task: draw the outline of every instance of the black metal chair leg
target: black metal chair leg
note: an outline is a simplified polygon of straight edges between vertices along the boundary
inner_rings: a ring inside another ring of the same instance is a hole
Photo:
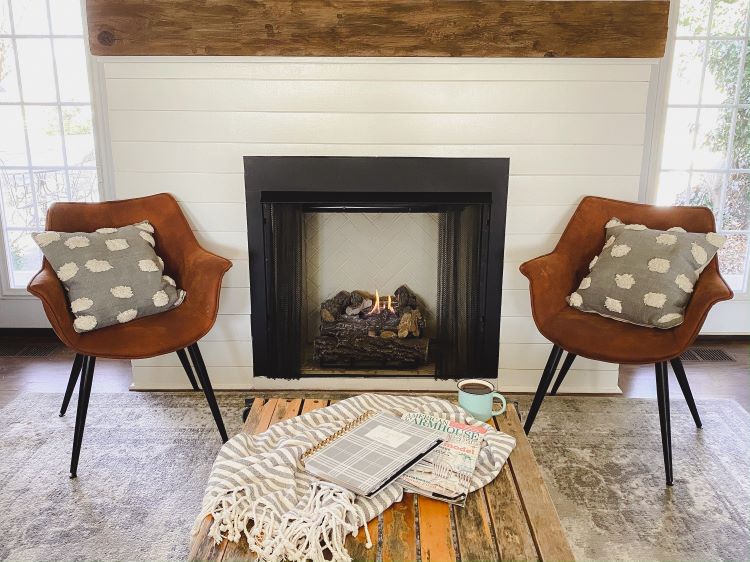
[[[563,349],[554,344],[547,361],[538,387],[528,414],[524,426],[525,433],[528,434],[532,426],[536,416],[554,375],[563,352]]]
[[[77,469],[82,442],[93,378],[96,358],[92,356],[86,356],[83,360],[80,381],[74,438],[70,469],[70,478],[77,478]]]
[[[662,444],[666,477],[666,483],[669,487],[673,485],[672,453],[671,446],[670,410],[669,403],[668,368],[666,362],[655,363],[657,399],[659,411]]]
[[[196,372],[217,426],[223,442],[225,443],[228,439],[219,407],[217,403],[209,377],[199,349],[196,342],[187,347],[193,364],[195,366]]]
[[[682,361],[679,357],[675,357],[670,362],[685,399],[689,408],[697,428],[702,428],[702,423],[692,394]]]
[[[58,416],[63,417],[67,410],[74,389],[77,381],[80,374],[84,358],[83,354],[76,354],[71,370],[69,380],[66,388],[62,405]]]
[[[176,351],[177,354],[191,384],[193,390],[200,390],[196,380],[185,349],[181,349]]]
[[[555,382],[550,393],[552,395],[556,395],[558,390],[574,361],[577,356],[569,352],[568,352]]]

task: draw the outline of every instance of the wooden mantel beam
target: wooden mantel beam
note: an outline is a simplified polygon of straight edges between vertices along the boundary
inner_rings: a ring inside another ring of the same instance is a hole
[[[575,57],[663,57],[667,33],[669,0],[86,0],[91,52],[95,55],[227,55],[314,56]]]

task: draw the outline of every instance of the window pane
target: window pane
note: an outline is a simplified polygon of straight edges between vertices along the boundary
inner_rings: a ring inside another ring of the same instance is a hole
[[[19,101],[18,80],[16,72],[15,57],[14,55],[12,41],[8,39],[0,39],[0,101],[5,102],[12,102]]]
[[[750,104],[750,42],[747,43],[746,50],[746,57],[744,65],[743,76],[743,82],[740,93],[739,99],[739,103]]]
[[[69,200],[66,182],[66,173],[64,169],[52,169],[48,170],[34,170],[33,174],[34,180],[34,185],[36,190],[38,214],[42,223],[50,205],[55,202]]]
[[[49,33],[49,26],[46,5],[46,0],[11,0],[16,35],[45,35]]]
[[[10,17],[7,0],[0,0],[0,34],[11,34]]]
[[[71,190],[71,201],[80,202],[94,202],[99,200],[99,192],[98,179],[96,170],[70,170],[69,174]]]
[[[731,166],[733,168],[750,169],[750,109],[738,109],[735,124],[733,152]]]
[[[714,0],[714,6],[711,30],[711,35],[728,35],[739,36],[744,34],[746,17],[748,4],[748,0]]]
[[[723,221],[722,228],[728,230],[748,230],[750,227],[750,174],[734,174],[729,177],[727,187],[726,196],[723,214]]]
[[[703,61],[706,45],[705,41],[676,40],[669,92],[668,104],[694,104],[698,102]]]
[[[11,278],[14,287],[24,287],[39,269],[41,262],[41,252],[32,239],[29,232],[10,231],[6,233],[8,241],[8,246],[9,250],[8,254]]]
[[[693,141],[697,124],[697,117],[698,111],[694,109],[670,108],[667,113],[665,128],[665,133],[662,152],[662,169],[690,169],[690,159],[693,146]]]
[[[679,36],[686,36],[705,35],[707,31],[708,17],[710,4],[710,0],[680,0],[677,34]]]
[[[35,228],[39,227],[35,210],[33,190],[28,171],[14,171],[6,170],[0,176],[0,187],[2,191],[3,219],[6,227],[29,228]]]
[[[90,107],[63,107],[63,124],[65,132],[65,138],[68,162],[68,166],[95,166],[95,159],[93,129],[92,119]]]
[[[56,35],[82,35],[82,27],[81,4],[79,0],[51,0],[50,7],[53,33]]]
[[[674,204],[678,205],[701,206],[709,207],[716,216],[720,207],[721,199],[721,192],[725,174],[705,173],[694,172],[691,176],[688,184],[685,189],[676,196]]]
[[[710,41],[708,51],[708,59],[701,100],[701,104],[730,104],[735,103],[738,76],[743,45],[741,41]]]
[[[0,106],[0,124],[2,124],[2,129],[0,132],[0,166],[28,166],[27,159],[22,111],[20,106]]]
[[[709,108],[702,108],[700,112],[696,135],[695,146],[692,157],[693,167],[699,169],[720,169],[726,167],[727,161],[728,138],[731,124],[732,111],[727,109]]]
[[[89,87],[83,39],[54,39],[54,45],[60,91],[60,100],[64,102],[89,102]]]
[[[729,285],[735,290],[743,291],[745,287],[744,273],[746,269],[748,246],[748,237],[744,234],[728,234],[725,246],[718,252],[720,269]]]
[[[31,153],[31,163],[35,166],[62,166],[64,162],[58,110],[56,106],[26,106],[26,114],[27,128]]]
[[[19,62],[24,102],[47,102],[55,103],[57,99],[55,85],[50,39],[18,39],[16,42],[18,50]]]

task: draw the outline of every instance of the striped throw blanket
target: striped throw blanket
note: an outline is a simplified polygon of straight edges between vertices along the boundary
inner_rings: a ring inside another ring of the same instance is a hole
[[[356,495],[335,485],[324,482],[306,473],[300,458],[304,452],[368,410],[389,411],[397,415],[409,412],[426,413],[465,423],[478,423],[463,410],[447,401],[430,397],[363,394],[279,423],[258,435],[238,434],[223,445],[213,465],[203,501],[202,509],[193,531],[195,535],[206,515],[212,515],[213,521],[209,534],[218,544],[225,538],[237,542],[244,533],[251,551],[263,562],[280,562],[285,560],[323,562],[325,550],[330,552],[329,560],[350,562],[350,558],[344,546],[347,534],[356,535],[364,524],[368,548],[372,544],[365,524],[402,498],[403,488],[394,482],[368,498]],[[474,490],[486,485],[497,476],[515,445],[513,437],[488,427],[470,488]]]

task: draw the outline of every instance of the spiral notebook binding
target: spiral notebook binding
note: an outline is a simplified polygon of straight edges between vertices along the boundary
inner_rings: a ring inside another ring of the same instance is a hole
[[[340,429],[315,445],[301,456],[301,460],[303,460],[312,454],[318,451],[331,443],[346,433],[363,423],[373,415],[376,413],[372,410],[367,410],[359,416],[346,424]]]

